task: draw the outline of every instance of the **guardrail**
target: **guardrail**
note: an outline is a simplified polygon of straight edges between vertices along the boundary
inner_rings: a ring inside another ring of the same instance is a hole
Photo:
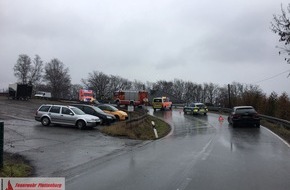
[[[261,114],[260,113],[260,117],[265,120],[272,123],[278,124],[282,127],[284,127],[290,129],[290,121],[277,118],[274,117]],[[142,123],[147,116],[147,112],[143,112],[143,116],[141,113],[140,116],[126,121],[126,124],[130,124],[133,125]],[[228,113],[232,110],[230,108],[212,107],[211,106],[207,108],[211,111],[223,113]],[[177,108],[181,108],[185,105],[179,104],[174,104],[173,107]]]
[[[142,123],[147,118],[148,114],[147,115],[148,111],[145,109],[137,108],[133,111],[139,115],[137,117],[135,113],[134,116],[135,114],[134,118],[130,112],[128,113],[129,117],[129,119],[125,121],[122,122],[124,122],[130,126],[133,126],[138,125]],[[127,110],[123,108],[124,109],[120,108],[122,110],[126,112],[127,112]]]
[[[135,125],[133,126],[141,124],[143,121],[144,123],[144,121],[147,117],[147,113],[145,113],[145,114],[140,116],[126,121],[126,124]]]
[[[272,123],[275,123],[280,125],[280,127],[284,127],[290,129],[290,121],[277,118],[265,115],[260,115],[261,118]]]
[[[276,118],[274,117],[261,114],[259,114],[261,118],[269,122],[273,123],[278,124],[282,127],[286,127],[286,128],[290,129],[290,121],[282,119]],[[209,111],[221,112],[228,113],[232,110],[228,108],[212,107],[208,107]]]

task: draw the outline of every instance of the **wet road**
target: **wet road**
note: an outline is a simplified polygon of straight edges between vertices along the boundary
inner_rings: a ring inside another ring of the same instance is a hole
[[[6,100],[8,99],[0,96],[0,120],[4,120],[4,152],[17,153],[27,158],[35,169],[35,176],[41,177],[60,176],[68,177],[72,175],[73,177],[79,170],[80,167],[83,172],[92,165],[115,156],[131,150],[131,147],[142,146],[149,142],[145,142],[136,140],[124,139],[106,136],[99,132],[98,128],[103,127],[102,125],[96,129],[90,130],[79,130],[74,127],[56,126],[52,125],[47,127],[42,126],[40,123],[34,120],[34,113],[41,104],[52,102],[41,100],[22,101],[10,100]]]
[[[290,169],[290,151],[289,146],[280,140],[279,138],[263,127],[259,129],[255,128],[240,128],[234,129],[228,126],[227,121],[220,123],[217,114],[208,114],[208,116],[196,116],[185,115],[179,110],[160,112],[150,113],[163,118],[173,126],[172,133],[165,138],[147,144],[142,146],[131,148],[127,153],[112,157],[91,165],[89,169],[77,171],[73,177],[66,178],[66,189],[70,190],[89,189],[87,190],[116,189],[137,190],[144,189],[168,190],[201,189],[269,189],[289,189],[290,185],[289,175]]]

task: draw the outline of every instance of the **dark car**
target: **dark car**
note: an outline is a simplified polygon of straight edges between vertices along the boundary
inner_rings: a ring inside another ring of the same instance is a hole
[[[233,107],[232,111],[231,111],[229,116],[228,117],[228,123],[234,127],[241,126],[251,126],[260,127],[260,117],[256,110],[251,106],[235,106],[237,107]]]
[[[80,109],[87,114],[96,116],[100,118],[101,122],[101,124],[110,124],[116,121],[116,117],[114,115],[106,113],[102,110],[99,108],[95,106],[83,104],[73,104],[72,106],[76,107]]]

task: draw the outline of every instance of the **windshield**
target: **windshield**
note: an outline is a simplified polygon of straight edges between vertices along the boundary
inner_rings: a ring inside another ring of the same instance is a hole
[[[105,112],[99,108],[94,106],[93,108],[96,112],[103,113]]]
[[[113,106],[108,106],[108,108],[112,111],[120,111],[118,109]]]

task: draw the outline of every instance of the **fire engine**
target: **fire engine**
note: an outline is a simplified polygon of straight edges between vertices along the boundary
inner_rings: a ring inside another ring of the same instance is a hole
[[[93,92],[92,90],[88,90],[80,89],[79,92],[79,101],[84,102],[93,102],[95,100],[93,96]]]
[[[136,106],[143,105],[147,105],[148,103],[148,92],[146,91],[123,91],[122,90],[114,92],[114,100],[117,105],[132,105]]]

